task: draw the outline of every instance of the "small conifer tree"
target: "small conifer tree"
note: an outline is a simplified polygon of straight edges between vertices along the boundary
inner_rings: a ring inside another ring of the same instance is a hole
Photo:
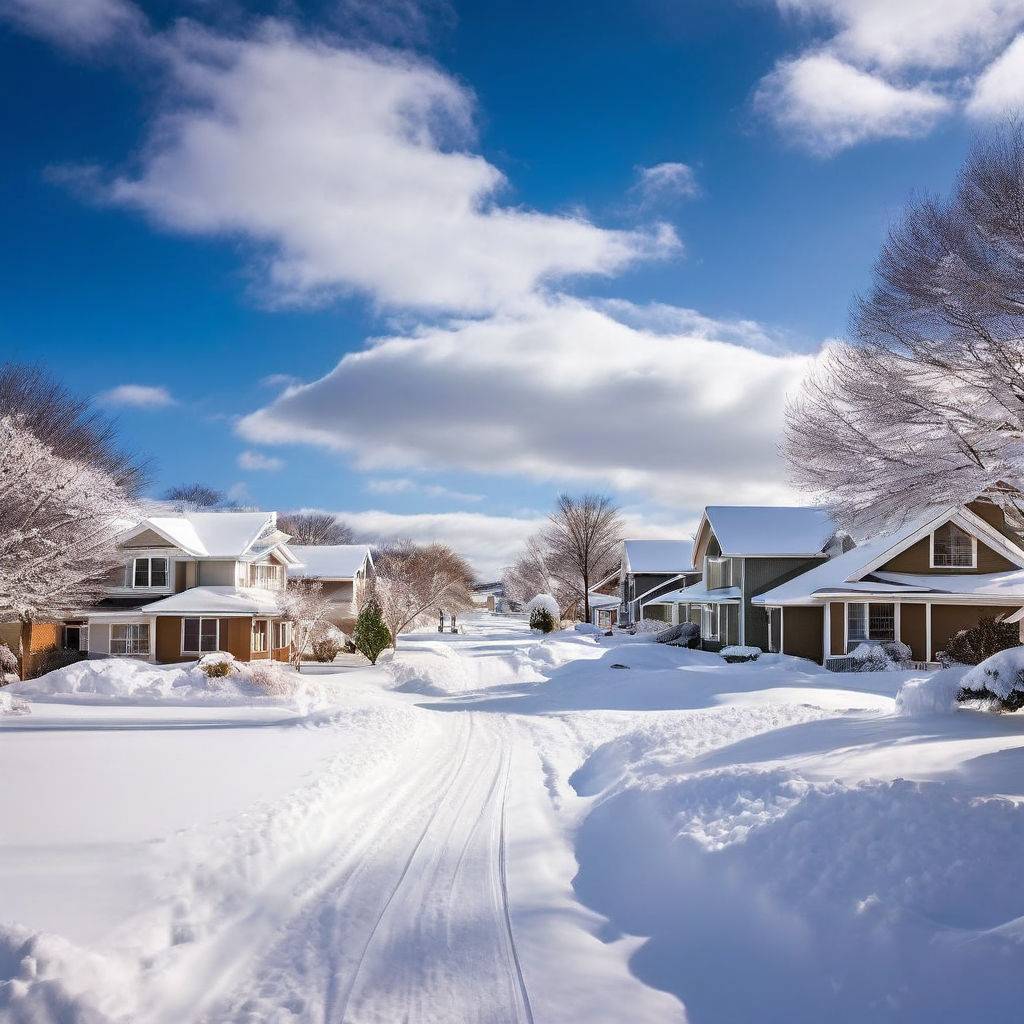
[[[379,654],[391,645],[391,634],[383,619],[379,605],[374,601],[368,601],[360,611],[353,632],[353,641],[357,650],[366,656],[371,664],[375,664]]]

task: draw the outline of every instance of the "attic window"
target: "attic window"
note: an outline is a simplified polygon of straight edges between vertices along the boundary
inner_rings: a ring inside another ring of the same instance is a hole
[[[977,545],[976,538],[952,522],[948,522],[934,531],[932,535],[931,567],[936,568],[976,568]]]

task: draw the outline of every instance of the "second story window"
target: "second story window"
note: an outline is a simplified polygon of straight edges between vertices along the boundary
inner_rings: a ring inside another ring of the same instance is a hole
[[[133,586],[142,588],[155,587],[166,587],[168,578],[168,558],[135,558],[133,566]]]
[[[249,563],[247,574],[247,586],[265,589],[281,589],[284,584],[284,568],[276,563]]]
[[[729,558],[717,557],[708,557],[707,562],[707,590],[720,589],[732,586],[731,562]]]
[[[932,567],[971,568],[976,567],[976,545],[973,536],[951,521],[934,531],[932,538]]]

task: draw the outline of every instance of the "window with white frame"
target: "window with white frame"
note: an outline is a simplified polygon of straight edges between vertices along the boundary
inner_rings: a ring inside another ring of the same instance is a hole
[[[148,655],[150,648],[149,624],[127,623],[110,625],[110,654],[115,655]]]
[[[219,620],[215,618],[207,618],[189,617],[182,620],[182,653],[205,653],[219,650]]]
[[[289,646],[291,639],[291,623],[284,621],[276,621],[274,624],[274,649],[280,649]]]
[[[281,589],[284,584],[284,567],[276,563],[269,562],[265,563],[250,563],[247,567],[246,586],[266,589]]]
[[[893,641],[895,637],[895,605],[887,603],[856,603],[847,603],[847,645],[849,650],[863,642],[880,642]]]
[[[75,623],[68,623],[63,626],[62,647],[67,650],[84,652],[88,651],[89,641],[89,628],[87,624]]]
[[[252,625],[252,653],[265,653],[268,648],[268,624],[267,620],[259,619],[254,619]]]
[[[145,557],[134,559],[133,565],[132,584],[135,588],[166,587],[168,578],[168,559],[164,557]]]
[[[701,635],[703,639],[712,640],[718,640],[720,635],[720,606],[716,604],[702,606]]]
[[[952,522],[948,522],[934,531],[931,537],[932,550],[931,567],[976,568],[977,542],[972,535]]]
[[[707,589],[719,589],[728,587],[732,585],[731,560],[726,557],[708,557],[707,562]]]

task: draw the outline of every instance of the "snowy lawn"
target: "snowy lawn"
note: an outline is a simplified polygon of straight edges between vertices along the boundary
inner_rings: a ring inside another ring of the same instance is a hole
[[[952,1021],[1016,1019],[1024,994],[1024,897],[1014,880],[1024,842],[1024,715],[991,716],[970,709],[931,715],[936,687],[912,683],[898,711],[895,694],[920,673],[838,674],[772,654],[743,665],[635,637],[559,632],[542,639],[516,621],[482,616],[463,635],[413,634],[377,667],[313,666],[275,693],[202,681],[182,669],[95,662],[0,691],[0,822],[0,1020],[16,1022],[512,1022]]]

